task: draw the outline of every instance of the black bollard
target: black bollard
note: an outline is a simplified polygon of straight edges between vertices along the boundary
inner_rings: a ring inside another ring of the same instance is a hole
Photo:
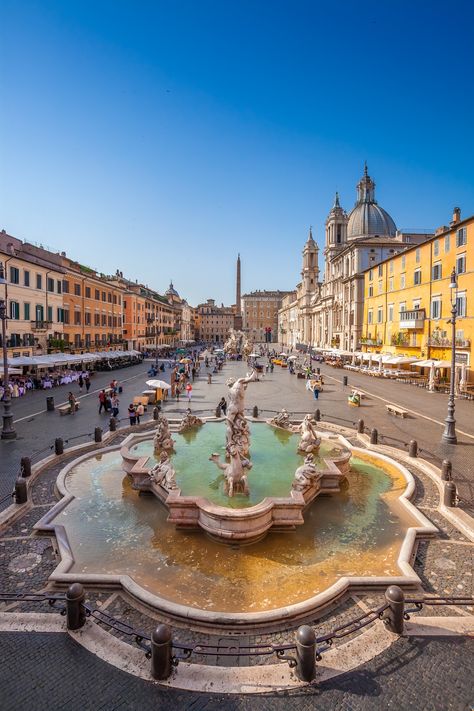
[[[345,375],[343,377],[343,386],[347,386],[348,384],[348,377],[349,376]]]
[[[29,477],[31,474],[31,459],[28,457],[22,457],[20,463],[20,472],[22,477]]]
[[[154,407],[153,412],[153,420],[158,420],[159,414],[159,409],[158,407]]]
[[[117,422],[115,418],[116,417],[111,417],[109,421],[109,431],[111,432],[115,432],[117,427]]]
[[[54,399],[54,397],[50,396],[46,398],[46,402],[47,410],[48,412],[53,411],[55,410]]]
[[[15,499],[15,504],[23,504],[27,502],[28,498],[27,482],[22,476],[16,480],[15,485],[15,493],[14,491]]]
[[[452,464],[450,460],[445,459],[442,463],[441,474],[441,479],[445,481],[450,481],[452,477]]]
[[[55,453],[57,455],[59,455],[63,454],[64,450],[64,443],[62,438],[56,438],[54,443]]]
[[[102,430],[100,427],[96,427],[94,430],[94,440],[97,444],[98,443],[102,442]]]
[[[444,488],[443,503],[446,507],[456,507],[456,502],[457,492],[455,483],[452,481],[447,481]]]
[[[377,444],[378,442],[378,430],[374,428],[374,429],[371,430],[370,443],[371,444]]]
[[[319,422],[321,419],[321,415],[320,410],[318,407],[315,411],[315,421]]]
[[[253,416],[254,418],[258,418],[259,414],[258,406],[255,405],[253,408]]]
[[[393,585],[388,587],[385,593],[385,598],[389,606],[385,612],[384,621],[390,631],[399,635],[403,634],[404,624],[404,594],[402,589],[399,586]]]
[[[153,678],[161,680],[169,677],[171,673],[172,661],[172,637],[171,630],[168,625],[161,624],[151,633],[151,674]]]
[[[221,418],[222,413],[221,410],[220,406],[218,405],[216,408],[215,412],[215,416],[217,419]]]
[[[314,631],[309,625],[303,625],[298,628],[296,635],[296,675],[302,680],[308,682],[314,679],[316,663],[316,636]]]
[[[357,428],[357,432],[360,433],[364,433],[365,427],[363,418],[358,420]]]
[[[418,453],[418,448],[417,441],[415,440],[411,440],[409,444],[409,456],[412,457],[417,457]]]
[[[66,610],[67,628],[70,630],[77,630],[84,626],[86,619],[86,611],[84,606],[85,596],[85,591],[83,585],[79,583],[74,583],[68,587],[66,595]]]

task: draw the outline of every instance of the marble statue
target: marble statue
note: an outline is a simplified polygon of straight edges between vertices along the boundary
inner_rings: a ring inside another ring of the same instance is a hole
[[[179,426],[178,431],[180,433],[199,427],[203,425],[203,421],[198,417],[193,415],[190,408],[187,408],[186,412]]]
[[[319,473],[314,464],[313,458],[313,454],[308,454],[305,459],[304,463],[296,469],[291,488],[297,491],[302,491],[311,485]]]
[[[312,416],[307,413],[298,429],[301,433],[301,438],[298,447],[298,452],[308,454],[318,451],[321,443],[321,440],[314,426]]]
[[[253,345],[251,341],[245,335],[242,351],[244,357],[246,358],[252,353],[253,347]]]
[[[275,417],[270,420],[270,424],[284,429],[289,430],[290,428],[290,418],[287,410],[283,408],[280,413],[278,413]]]
[[[159,462],[150,470],[150,479],[156,484],[161,484],[165,489],[170,490],[177,489],[178,487],[176,483],[176,473],[172,465],[168,454],[166,451],[162,451],[160,455]]]
[[[169,424],[167,418],[160,414],[157,421],[157,425],[153,442],[155,451],[164,450],[172,451],[174,448],[175,443],[171,436],[169,429]]]
[[[242,493],[249,496],[249,489],[248,485],[247,472],[252,468],[252,464],[248,458],[242,457],[237,447],[232,444],[226,449],[230,460],[229,462],[221,462],[219,453],[214,453],[208,458],[214,462],[218,468],[224,472],[225,482],[224,492],[231,498],[235,493]]]
[[[242,457],[248,457],[250,445],[250,436],[248,423],[245,417],[244,406],[244,398],[245,392],[249,383],[255,381],[257,376],[256,372],[254,371],[245,377],[235,380],[231,378],[226,381],[229,388],[229,398],[226,416],[226,450],[230,457],[229,448],[232,444],[236,447]]]

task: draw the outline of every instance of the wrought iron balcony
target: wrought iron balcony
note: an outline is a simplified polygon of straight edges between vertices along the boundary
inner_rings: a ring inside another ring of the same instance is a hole
[[[446,337],[442,337],[433,335],[428,338],[427,344],[432,347],[445,348],[452,348],[452,339]],[[471,343],[470,339],[460,338],[456,338],[455,341],[456,348],[465,349],[470,348]]]
[[[52,326],[52,321],[38,320],[34,320],[36,321],[31,321],[31,327],[33,332],[38,331],[45,331],[49,330]]]

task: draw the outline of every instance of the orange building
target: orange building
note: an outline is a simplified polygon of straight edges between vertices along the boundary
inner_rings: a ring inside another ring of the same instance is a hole
[[[123,344],[122,328],[123,324],[123,307],[124,291],[120,286],[109,282],[105,276],[62,255],[62,265],[66,270],[63,281],[63,287],[64,347],[74,350],[103,350],[107,348],[121,348]]]

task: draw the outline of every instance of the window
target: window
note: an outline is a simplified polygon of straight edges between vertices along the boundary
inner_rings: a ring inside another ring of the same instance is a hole
[[[456,260],[456,272],[457,274],[461,274],[465,273],[466,269],[466,253],[462,253],[464,254],[459,255]]]
[[[97,289],[95,289],[95,300],[100,300],[100,291]]]
[[[60,323],[64,323],[64,309],[60,307],[58,307],[57,310],[57,321]]]
[[[389,266],[389,270],[390,274],[393,274],[394,270],[394,262],[392,261],[390,261]]]
[[[434,319],[440,319],[441,317],[441,299],[440,297],[436,297],[432,299],[431,304],[431,318]]]
[[[81,312],[79,311],[75,311],[74,314],[74,325],[80,325],[81,323]]]
[[[109,292],[107,296],[108,296],[108,302],[111,303],[112,303],[112,294]]]
[[[415,259],[416,263],[420,263],[421,257],[421,252],[420,248],[417,248],[415,251]]]
[[[400,312],[405,312],[406,310],[406,302],[401,302],[399,306],[400,310]]]
[[[26,321],[30,320],[30,304],[28,303],[24,303],[23,308],[24,306],[24,320]]]
[[[466,309],[466,292],[458,292],[456,297],[456,301],[457,317],[465,317],[467,312]]]
[[[62,282],[61,280],[57,280],[57,293],[60,294],[62,293]]]
[[[459,247],[465,245],[467,241],[467,232],[465,227],[464,227],[457,230],[456,239],[456,247]]]
[[[393,291],[394,285],[394,281],[393,277],[390,277],[389,280],[388,289],[389,291]]]
[[[107,316],[104,314],[103,313],[101,322],[102,326],[106,326],[107,324]]]
[[[102,301],[105,302],[106,302],[106,292],[103,291],[102,294]]]
[[[383,308],[381,307],[379,307],[377,311],[377,323],[382,323],[383,319]]]
[[[442,278],[442,265],[440,262],[432,266],[432,280],[438,280]]]
[[[387,315],[387,321],[389,322],[393,322],[394,310],[394,306],[393,304],[389,304],[388,306]]]
[[[69,281],[65,280],[63,280],[63,293],[69,293]]]
[[[91,316],[90,312],[86,311],[84,315],[84,324],[87,326],[91,325]]]
[[[36,274],[36,288],[40,290],[42,289],[42,275],[40,274]]]
[[[94,325],[96,326],[100,326],[100,314],[96,313],[94,316]]]
[[[383,266],[381,263],[378,267],[378,275],[379,277],[383,276]]]
[[[401,268],[404,269],[405,269],[406,265],[406,255],[402,255],[401,260]]]
[[[53,308],[52,306],[48,306],[47,309],[47,320],[50,322],[54,321],[53,320]]]
[[[383,284],[382,280],[379,280],[378,283],[378,292],[380,295],[383,291]]]
[[[368,289],[368,296],[371,297],[373,296],[373,287],[371,284]]]
[[[373,279],[373,271],[371,268],[369,271],[369,280],[372,281]]]
[[[91,298],[91,291],[90,287],[85,286],[85,297],[87,298]]]
[[[444,249],[445,253],[449,252],[450,248],[450,234],[448,234],[445,236],[444,243]]]
[[[415,300],[413,300],[413,310],[419,310],[421,302],[421,300],[419,299]]]
[[[440,251],[439,249],[440,243],[439,245],[439,240],[435,240],[433,243],[433,252],[434,256],[438,256]]]
[[[10,301],[10,319],[17,320],[19,320],[20,316],[20,312],[19,303],[14,301]]]
[[[15,284],[19,284],[19,271],[18,267],[10,266],[10,283]]]
[[[43,305],[36,305],[35,310],[35,320],[38,322],[43,322],[44,320],[44,309]]]
[[[400,288],[403,289],[405,288],[406,284],[406,277],[405,273],[404,273],[400,275]]]
[[[64,309],[63,314],[63,323],[65,324],[69,324],[70,322],[70,314],[68,309]]]
[[[414,285],[420,285],[421,283],[421,269],[416,269],[414,272]]]
[[[79,296],[81,296],[81,286],[79,283],[75,283],[74,286],[74,295]]]
[[[373,312],[371,308],[369,311],[368,309],[368,324],[372,324],[373,322]]]
[[[49,277],[47,279],[47,291],[50,292],[54,292],[54,279],[53,279]]]
[[[30,285],[30,273],[28,270],[24,270],[24,285],[25,287],[29,287]]]

